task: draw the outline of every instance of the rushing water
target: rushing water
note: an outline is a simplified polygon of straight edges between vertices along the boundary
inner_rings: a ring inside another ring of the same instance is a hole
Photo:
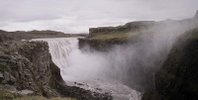
[[[68,85],[76,85],[80,87],[94,91],[101,92],[107,92],[111,93],[115,100],[141,100],[141,93],[129,87],[133,87],[139,90],[143,90],[150,88],[154,88],[153,83],[154,82],[153,75],[160,67],[163,63],[172,47],[178,37],[191,27],[192,28],[194,24],[190,25],[186,24],[181,26],[181,23],[176,23],[172,25],[167,23],[163,23],[165,24],[155,26],[148,30],[144,30],[140,31],[138,38],[137,37],[133,43],[123,45],[115,46],[108,52],[99,52],[92,50],[91,51],[89,47],[86,52],[82,52],[78,47],[78,38],[64,38],[42,39],[36,39],[41,40],[48,42],[50,52],[52,56],[53,61],[61,70],[61,74],[63,78]]]
[[[78,39],[76,38],[55,38],[51,39],[34,39],[37,40],[42,40],[48,42],[50,53],[51,53],[53,62],[61,69],[61,75],[68,85],[74,85],[93,91],[104,93],[106,92],[111,93],[114,98],[114,100],[140,100],[141,98],[141,93],[137,91],[130,88],[122,83],[121,81],[117,80],[116,75],[119,74],[119,71],[122,71],[122,69],[117,70],[119,69],[112,68],[110,63],[105,60],[107,60],[105,54],[101,53],[89,52],[82,52],[78,47]]]

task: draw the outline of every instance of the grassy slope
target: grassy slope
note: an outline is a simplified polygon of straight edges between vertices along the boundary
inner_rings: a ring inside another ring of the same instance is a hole
[[[104,41],[115,40],[119,40],[117,41],[121,40],[120,41],[128,40],[129,38],[133,38],[139,35],[135,32],[128,32],[122,31],[124,32],[111,32],[107,34],[108,33],[98,33],[98,35],[92,36],[89,37],[90,40],[97,40]]]
[[[0,89],[0,100],[77,100],[73,98],[64,98],[58,97],[49,99],[42,96],[21,96],[17,94],[15,94],[3,89]]]

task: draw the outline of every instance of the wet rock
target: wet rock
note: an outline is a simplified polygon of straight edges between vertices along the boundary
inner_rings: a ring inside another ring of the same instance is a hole
[[[79,38],[79,47],[81,50],[85,50],[86,52],[87,47],[91,47],[89,48],[99,51],[107,51],[111,50],[113,46],[117,45],[126,44],[127,42],[127,40],[126,39],[122,40],[124,39],[109,39],[105,41],[95,39],[83,38]]]

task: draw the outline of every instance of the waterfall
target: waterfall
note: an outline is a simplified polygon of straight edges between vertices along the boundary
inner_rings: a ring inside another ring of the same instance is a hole
[[[92,50],[86,52],[82,52],[78,47],[78,38],[62,38],[40,39],[36,39],[39,40],[46,41],[49,45],[49,49],[52,56],[53,62],[60,68],[62,77],[67,84],[68,85],[74,85],[86,89],[93,91],[102,92],[104,93],[107,92],[111,93],[115,100],[140,100],[141,96],[141,93],[131,88],[134,88],[139,90],[143,90],[148,87],[152,87],[153,78],[153,74],[157,69],[162,64],[173,44],[177,34],[158,34],[152,33],[154,34],[146,34],[141,36],[138,41],[130,44],[113,46],[115,47],[109,52],[100,52]],[[76,83],[84,84],[82,85],[74,84]],[[102,89],[101,91],[97,89]],[[166,33],[167,31],[163,32]]]
[[[44,41],[48,42],[50,54],[51,52],[53,62],[59,67],[61,71],[61,75],[66,82],[67,83],[75,82],[81,83],[87,85],[81,85],[80,87],[94,91],[101,92],[110,92],[114,98],[114,100],[140,100],[141,96],[141,93],[135,90],[134,90],[123,84],[122,85],[121,78],[123,81],[124,77],[125,76],[122,76],[124,70],[123,69],[119,63],[126,59],[124,59],[120,58],[112,62],[113,54],[116,58],[115,54],[110,53],[90,52],[82,52],[78,47],[78,39],[76,38],[50,38],[48,39],[34,39],[34,41]],[[103,90],[98,90],[98,88],[102,89]],[[77,85],[75,84],[69,84],[72,85]]]
[[[78,42],[76,38],[68,38],[70,39],[62,38],[56,38],[52,39],[43,39],[48,42],[49,48],[50,54],[51,52],[53,62],[60,68],[62,72],[61,73],[64,79],[65,79],[64,76],[68,76],[64,74],[68,74],[64,71],[68,69],[68,67],[72,67],[72,65],[70,65],[69,61],[69,57],[70,55],[73,51],[78,49]]]

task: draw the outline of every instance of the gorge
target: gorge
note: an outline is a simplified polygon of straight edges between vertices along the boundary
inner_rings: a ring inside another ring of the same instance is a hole
[[[124,68],[120,68],[117,66],[111,64],[115,64],[115,62],[111,62],[112,54],[105,54],[97,52],[82,52],[78,47],[78,39],[76,38],[57,38],[55,39],[37,39],[36,41],[40,40],[45,41],[47,41],[49,45],[49,49],[52,56],[53,61],[61,70],[61,74],[66,83],[70,83],[70,85],[76,85],[89,90],[103,93],[107,92],[112,94],[115,100],[121,100],[119,99],[126,100],[140,100],[140,94],[138,91],[134,90],[123,84],[121,80],[125,76],[122,76],[124,72],[121,71],[126,69]],[[109,56],[104,56],[107,55]]]
[[[172,20],[161,21],[157,22],[153,21],[140,21],[127,23],[127,24],[115,27],[107,27],[91,28],[89,35],[66,36],[60,33],[55,35],[45,36],[48,32],[43,35],[35,37],[34,33],[23,35],[18,35],[20,32],[16,34],[3,31],[1,32],[1,43],[0,47],[1,51],[0,56],[0,63],[1,67],[0,72],[0,83],[4,88],[8,87],[12,87],[11,94],[13,93],[22,96],[21,91],[28,90],[28,95],[38,95],[50,98],[55,97],[71,97],[78,100],[150,100],[177,100],[175,99],[185,100],[189,99],[193,100],[197,99],[197,67],[197,36],[198,22],[197,13],[195,17],[178,21]],[[18,96],[14,95],[11,99]]]

